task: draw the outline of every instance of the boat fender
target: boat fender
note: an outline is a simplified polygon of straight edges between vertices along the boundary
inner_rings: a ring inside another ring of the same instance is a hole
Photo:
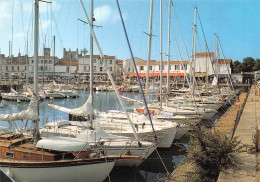
[[[138,131],[138,125],[136,124],[134,125],[137,131]]]
[[[89,156],[89,158],[94,159],[94,158],[98,158],[98,154],[96,153],[91,153]]]
[[[13,174],[10,170],[9,168],[6,173],[6,174],[9,178],[13,179]]]
[[[143,128],[144,130],[145,122],[143,122],[142,126],[142,130]]]

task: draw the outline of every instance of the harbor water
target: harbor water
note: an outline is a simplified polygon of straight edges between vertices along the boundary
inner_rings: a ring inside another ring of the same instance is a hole
[[[137,167],[127,168],[114,168],[106,180],[107,182],[112,181],[112,182],[117,181],[131,182],[136,181],[145,181],[149,182],[158,181],[158,179],[164,178],[167,174],[171,173],[184,157],[186,151],[182,149],[187,147],[188,139],[184,137],[179,141],[174,142],[170,149],[158,149],[151,154],[150,157]],[[55,120],[68,119],[68,114],[55,110],[48,106],[48,104],[53,104],[68,108],[76,108],[82,106],[88,98],[89,93],[82,92],[78,98],[59,99],[51,100],[47,99],[41,102],[39,107],[40,117],[40,127],[47,123]],[[97,110],[110,110],[117,109],[122,110],[122,109],[116,96],[114,92],[100,92],[94,94],[94,108]],[[13,101],[3,101],[4,107],[0,109],[1,114],[11,113],[15,113],[26,109],[29,103],[27,102],[18,103]],[[12,125],[12,129],[16,129],[24,127],[25,125],[30,126],[29,122],[25,121],[17,121],[15,125]],[[141,94],[123,93],[127,97],[141,101]],[[128,102],[127,104],[130,112],[134,110],[138,106],[136,102]],[[220,115],[216,115],[212,121],[208,122],[209,121],[204,122],[212,126],[216,118],[220,117]],[[0,126],[9,126],[8,122],[1,121]],[[148,100],[155,100],[157,96],[151,96]],[[1,179],[4,179],[2,174]]]

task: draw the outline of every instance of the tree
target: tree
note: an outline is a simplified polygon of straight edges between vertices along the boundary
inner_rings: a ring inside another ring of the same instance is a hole
[[[240,63],[237,59],[233,64],[234,73],[240,73],[242,69],[242,66],[241,61]]]
[[[231,72],[232,73],[234,73],[234,69],[233,62],[232,59],[230,64]]]
[[[256,63],[256,61],[251,57],[247,57],[243,59],[242,67],[242,71],[245,72],[252,72],[254,67]]]
[[[260,70],[260,59],[256,59],[256,62],[254,67],[253,70],[256,71]]]

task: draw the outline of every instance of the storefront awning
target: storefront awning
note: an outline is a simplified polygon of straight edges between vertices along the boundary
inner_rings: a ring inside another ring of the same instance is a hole
[[[170,73],[170,76],[184,76],[184,73]],[[160,75],[160,73],[149,73],[149,77],[161,76]],[[146,77],[146,73],[138,73],[139,75],[139,77]],[[138,74],[134,73],[130,76],[136,77],[137,75]],[[162,73],[162,76],[167,76],[167,73]]]

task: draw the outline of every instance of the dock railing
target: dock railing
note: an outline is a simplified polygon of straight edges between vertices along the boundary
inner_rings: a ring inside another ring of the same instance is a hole
[[[246,103],[250,92],[250,89],[249,89],[245,98],[241,107],[240,108],[237,112],[237,113],[234,126],[232,133],[230,137],[232,139],[234,136],[235,132],[240,120],[242,114]]]

